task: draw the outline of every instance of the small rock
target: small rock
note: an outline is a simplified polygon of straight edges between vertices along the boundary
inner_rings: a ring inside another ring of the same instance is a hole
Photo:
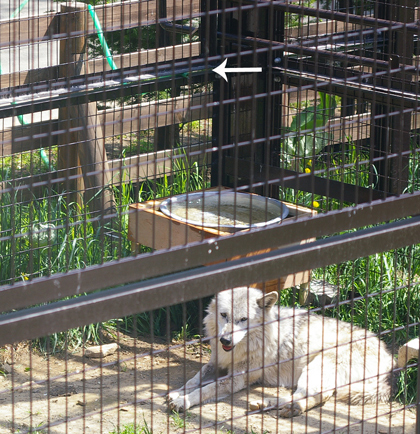
[[[117,343],[110,343],[112,344],[108,344],[90,347],[86,348],[85,353],[86,357],[93,358],[103,358],[110,355],[114,354],[115,352],[119,347]]]
[[[419,341],[419,337],[408,342],[401,347],[400,348],[398,354],[398,367],[402,368],[406,366],[408,361],[411,359],[417,359],[419,356],[419,347],[420,349]]]
[[[329,283],[322,280],[312,279],[309,285],[301,285],[299,292],[299,302],[303,305],[308,305],[312,303],[317,306],[324,306],[335,302],[337,298],[339,292],[339,288],[335,285]]]

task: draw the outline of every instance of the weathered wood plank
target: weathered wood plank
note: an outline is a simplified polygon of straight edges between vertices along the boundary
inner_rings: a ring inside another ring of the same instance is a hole
[[[166,61],[185,59],[198,56],[200,53],[201,42],[194,42],[185,44],[146,50],[142,50],[138,52],[119,55],[114,55],[113,60],[118,68],[136,67],[140,65],[148,65]],[[105,57],[88,61],[88,65],[89,71],[99,72],[105,70],[111,70]]]
[[[186,59],[200,55],[201,42],[191,43],[155,49],[143,50],[139,52],[123,54],[124,55],[114,55],[113,59],[118,68],[135,67],[142,65],[154,64],[159,62]],[[42,81],[54,80],[59,78],[59,65],[56,66],[0,75],[0,89],[27,84],[38,83]],[[90,72],[100,72],[111,69],[105,57],[89,60],[87,62],[87,67]]]
[[[115,3],[104,5],[96,6],[95,10],[104,32],[112,31],[136,27],[143,25],[152,25],[158,23],[156,0],[140,1],[128,1],[120,3]],[[200,0],[191,0],[188,2],[176,2],[175,9],[172,2],[168,2],[167,11],[168,20],[179,20],[188,19],[199,15],[200,7]],[[88,34],[97,33],[91,20],[88,24]]]
[[[33,43],[55,39],[67,36],[60,33],[60,13],[47,13],[41,15],[0,21],[0,47],[17,46],[23,44]],[[149,0],[147,1],[127,1],[105,5],[99,5],[95,7],[98,18],[104,32],[113,31],[147,25],[157,24],[157,8],[155,0]],[[199,15],[199,8],[200,4],[199,0],[191,0],[191,2],[178,2],[174,9],[172,3],[168,5],[167,12],[168,20],[177,20],[188,19]],[[85,35],[95,34],[96,30],[91,19],[89,20]]]
[[[59,34],[59,21],[58,14],[48,13],[44,15],[0,21],[0,48],[17,46],[22,44],[35,43],[37,42],[51,40]]]
[[[126,158],[116,159],[108,161],[107,177],[112,185],[117,186],[124,183],[135,182],[143,182],[147,177],[153,179],[172,174],[173,166],[173,162],[176,157],[183,158],[187,158],[190,163],[197,162],[201,165],[206,163],[208,154],[204,151],[210,146],[206,143],[200,143],[180,149],[153,152],[130,157]],[[18,201],[42,197],[47,187],[51,187],[56,192],[58,188],[58,184],[64,181],[66,176],[66,170],[59,170],[49,173],[33,175],[32,177],[27,176],[5,182],[0,182],[0,194],[9,193],[13,195],[18,194]]]
[[[208,94],[196,94],[192,96],[183,96],[164,100],[160,100],[148,103],[143,103],[138,106],[130,106],[107,110],[101,115],[101,123],[105,128],[105,136],[115,135],[145,130],[177,123],[183,123],[206,118],[211,117],[211,108],[204,109],[204,106],[212,102],[212,95]]]
[[[212,101],[212,94],[196,94],[192,96],[182,96],[177,98],[146,103],[136,106],[128,106],[110,109],[99,112],[97,119],[98,124],[105,127],[104,136],[107,137],[154,128],[158,126],[170,125],[170,123],[182,123],[211,117],[211,108],[201,108]],[[16,153],[29,151],[58,144],[61,135],[67,135],[68,122],[64,120],[52,119],[54,120],[35,123],[30,125],[20,126],[0,131],[0,156],[6,156]]]
[[[322,36],[328,34],[334,35],[334,34],[346,31],[350,31],[355,30],[360,28],[358,25],[332,20],[328,21],[325,21],[314,23],[307,24],[297,27],[290,28],[285,30],[286,36],[288,38],[303,38],[313,36]]]
[[[208,160],[205,150],[210,146],[206,143],[200,143],[180,149],[174,149],[143,154],[120,159],[114,159],[109,162],[111,172],[112,184],[115,186],[130,182],[138,182],[150,177],[150,179],[161,178],[165,175],[169,176],[173,174],[174,168],[174,161],[177,157],[183,159],[187,157],[189,164],[196,162],[200,165],[206,164]]]

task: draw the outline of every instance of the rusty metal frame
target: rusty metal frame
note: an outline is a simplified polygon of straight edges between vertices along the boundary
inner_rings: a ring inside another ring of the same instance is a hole
[[[54,332],[63,331],[75,327],[151,310],[212,295],[222,290],[237,286],[247,285],[253,282],[277,278],[280,270],[285,273],[295,273],[310,268],[317,268],[358,258],[362,254],[369,255],[406,246],[415,243],[420,243],[420,215],[412,218],[341,235],[334,236],[303,245],[297,245],[206,267],[202,267],[149,280],[142,283],[136,283],[107,290],[73,299],[11,313],[0,317],[0,345],[40,337]]]
[[[379,200],[315,217],[308,217],[297,220],[290,219],[275,227],[241,233],[225,238],[210,239],[198,244],[174,248],[169,251],[164,251],[128,258],[81,270],[73,270],[66,273],[40,278],[27,282],[23,281],[12,285],[3,286],[0,292],[0,305],[5,312],[55,300],[62,298],[91,292],[108,287],[127,284],[133,282],[184,271],[210,262],[223,261],[232,257],[270,248],[276,248],[299,242],[304,238],[321,237],[351,229],[407,217],[419,214],[420,204],[420,192],[398,197],[390,197],[385,201]],[[217,242],[218,249],[213,248]],[[165,264],[164,271],[161,264]]]

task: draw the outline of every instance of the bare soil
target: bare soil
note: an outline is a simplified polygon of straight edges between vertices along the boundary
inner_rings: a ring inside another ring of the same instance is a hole
[[[192,409],[178,417],[168,412],[165,397],[168,391],[182,386],[186,380],[193,376],[209,358],[209,348],[196,345],[171,344],[143,339],[136,339],[122,335],[116,340],[120,347],[117,353],[102,359],[90,359],[84,356],[84,350],[80,349],[74,352],[46,357],[30,349],[28,345],[7,348],[0,352],[1,370],[8,372],[0,378],[0,433],[34,432],[53,433],[112,433],[128,424],[136,423],[140,427],[146,427],[155,434],[172,432],[197,431],[204,433],[313,433],[324,432],[380,434],[415,433],[415,413],[393,402],[386,404],[358,406],[349,405],[331,400],[323,406],[291,420],[278,418],[275,410],[260,414],[247,413],[248,401],[275,395],[278,389],[256,386],[216,403],[210,403]],[[281,389],[281,394],[290,392]]]

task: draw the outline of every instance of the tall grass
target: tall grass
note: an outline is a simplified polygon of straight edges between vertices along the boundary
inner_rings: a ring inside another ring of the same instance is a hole
[[[20,193],[6,192],[0,195],[0,285],[68,271],[72,269],[80,269],[131,255],[131,244],[127,237],[129,204],[182,193],[206,187],[205,168],[200,168],[197,163],[189,164],[186,156],[179,155],[173,162],[174,171],[173,176],[155,180],[145,180],[137,187],[129,182],[113,189],[117,207],[118,217],[111,234],[91,221],[88,206],[82,206],[75,202],[69,202],[66,192],[59,193],[46,188],[43,198],[24,201]],[[97,343],[101,338],[101,333],[105,329],[109,332],[120,326],[129,329],[137,328],[139,332],[165,334],[164,320],[167,312],[163,309],[155,313],[155,319],[151,327],[148,316],[138,316],[137,323],[132,319],[115,320],[101,325],[96,324],[59,334],[37,341],[43,351],[53,351],[68,347],[76,347],[88,341]],[[175,327],[181,328],[183,316],[179,314],[179,308],[172,308]],[[144,247],[143,251],[149,250]]]
[[[0,283],[11,283],[23,279],[27,280],[33,278],[85,267],[118,258],[130,254],[130,246],[126,236],[121,237],[120,242],[116,243],[114,239],[101,236],[102,231],[89,221],[90,216],[88,209],[72,202],[67,202],[65,193],[59,194],[50,191],[51,197],[40,199],[34,199],[29,202],[20,202],[17,193],[13,199],[9,193],[2,194],[0,198],[0,222],[1,232],[0,253],[2,260],[2,264],[0,268]],[[130,199],[126,197],[120,197],[119,210],[126,208]],[[121,235],[126,235],[126,224],[121,229]]]

